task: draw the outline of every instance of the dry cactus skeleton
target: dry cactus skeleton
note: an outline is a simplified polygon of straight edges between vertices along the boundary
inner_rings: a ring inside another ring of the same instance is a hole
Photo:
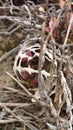
[[[29,45],[23,46],[22,47],[19,52],[15,59],[14,66],[13,68],[16,75],[17,75],[18,79],[22,79],[21,78],[26,81],[27,81],[27,79],[32,77],[34,79],[35,75],[38,75],[38,64],[39,56],[40,48],[40,44],[38,43],[37,42],[34,46],[33,44],[28,46]],[[47,48],[45,54],[45,59],[47,62],[52,60],[52,55]],[[44,78],[48,79],[46,78],[50,75],[49,74],[46,70],[46,69],[45,67],[42,71],[42,75],[44,76]],[[36,81],[34,81],[38,79],[35,79],[33,82],[34,83],[38,82]]]

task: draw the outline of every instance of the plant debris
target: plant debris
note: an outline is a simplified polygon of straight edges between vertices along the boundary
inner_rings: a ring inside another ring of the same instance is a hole
[[[12,86],[3,86],[2,92],[7,94],[7,98],[0,103],[0,119],[1,129],[6,130],[12,129],[23,130],[73,130],[73,62],[72,64],[73,58],[73,16],[72,1],[66,0],[50,1],[52,0],[36,0],[38,1],[31,0],[27,0],[20,2],[12,0],[8,0],[5,2],[1,0],[0,5],[0,34],[2,39],[5,36],[11,36],[16,35],[19,42],[17,46],[15,45],[8,51],[0,57],[0,63],[1,63],[10,56],[16,57],[13,61],[13,73],[9,73],[6,69],[6,74],[11,77],[16,84]],[[1,39],[0,44],[4,41],[2,40]]]

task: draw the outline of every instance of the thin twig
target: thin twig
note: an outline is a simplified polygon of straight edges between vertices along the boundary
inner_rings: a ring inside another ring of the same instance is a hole
[[[26,108],[30,106],[32,104],[28,103],[0,103],[0,107],[3,107],[4,105],[8,107],[26,107]]]
[[[66,46],[69,35],[71,28],[73,20],[73,14],[70,20],[70,21],[67,32],[63,46],[63,48]]]
[[[14,48],[5,54],[0,57],[0,62],[1,62],[9,56],[18,51],[21,47],[19,44],[18,46]]]
[[[10,119],[8,120],[0,120],[0,124],[2,125],[3,124],[10,124],[16,122],[20,122],[16,119]]]

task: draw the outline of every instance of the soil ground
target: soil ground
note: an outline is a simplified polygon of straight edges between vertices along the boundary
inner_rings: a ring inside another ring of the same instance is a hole
[[[3,98],[5,102],[6,93],[3,92],[5,91],[1,91],[4,89],[2,88],[9,87],[14,87],[15,83],[6,73],[6,71],[10,73],[11,74],[15,73],[13,71],[13,69],[14,59],[16,54],[13,54],[11,55],[5,59],[0,63],[0,103],[2,101],[3,103]],[[19,37],[15,37],[15,33],[13,38],[13,36],[4,37],[6,38],[4,39],[5,38],[0,36],[0,57],[5,54],[13,48],[19,44],[22,39],[22,36],[19,40]]]

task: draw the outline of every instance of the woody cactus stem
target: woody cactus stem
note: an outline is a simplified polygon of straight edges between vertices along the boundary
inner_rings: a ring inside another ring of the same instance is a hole
[[[45,21],[42,26],[42,41],[40,51],[39,57],[38,70],[38,81],[39,89],[40,97],[43,99],[46,95],[45,96],[46,93],[45,88],[45,84],[44,79],[41,73],[43,65],[44,61],[45,63],[45,57],[44,59],[45,55],[45,54],[47,43],[47,41],[45,44]]]

